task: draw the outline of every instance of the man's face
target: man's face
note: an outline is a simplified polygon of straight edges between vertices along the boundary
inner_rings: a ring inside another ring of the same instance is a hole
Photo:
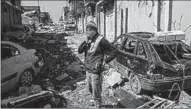
[[[86,31],[86,35],[89,40],[90,40],[96,35],[97,31],[92,28],[87,28]]]

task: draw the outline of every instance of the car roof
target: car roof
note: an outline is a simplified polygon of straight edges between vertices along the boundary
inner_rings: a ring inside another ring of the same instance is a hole
[[[27,49],[13,42],[9,41],[1,41],[1,44],[6,44],[11,45],[19,49],[19,51],[23,53],[23,51],[24,53]]]
[[[156,33],[146,32],[130,32],[126,34],[122,34],[126,37],[130,37],[138,39],[149,42],[155,44],[168,44],[179,43],[182,41],[178,40],[166,41],[162,41],[156,40],[155,36],[153,35]]]
[[[131,37],[143,40],[148,40],[154,37],[154,34],[149,32],[129,32],[131,33],[123,34],[123,36],[128,37],[130,36]]]

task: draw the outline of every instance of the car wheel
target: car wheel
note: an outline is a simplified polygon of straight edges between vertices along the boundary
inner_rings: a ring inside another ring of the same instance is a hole
[[[27,86],[32,84],[33,80],[33,75],[32,71],[28,70],[27,70],[25,71],[21,74],[19,81],[20,85],[21,86]]]
[[[138,94],[140,94],[142,90],[140,81],[139,80],[139,79],[135,74],[131,73],[129,79],[130,83],[130,87],[133,92],[133,93]]]

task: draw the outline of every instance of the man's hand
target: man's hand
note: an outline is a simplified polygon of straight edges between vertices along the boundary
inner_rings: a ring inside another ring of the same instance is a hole
[[[91,44],[92,40],[87,38],[85,41],[85,42],[89,44],[90,42]]]
[[[106,64],[104,60],[103,62],[103,66],[107,65]]]
[[[87,42],[88,44],[92,42],[91,40],[86,40],[86,44]]]

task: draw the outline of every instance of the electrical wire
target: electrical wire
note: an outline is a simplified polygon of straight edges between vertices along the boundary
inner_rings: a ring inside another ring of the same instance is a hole
[[[176,100],[179,94],[182,90],[181,89],[178,83],[174,83],[172,87],[168,96],[169,100],[171,98],[172,92],[175,86],[176,85],[177,85],[180,92],[179,92],[174,99],[174,102]]]

